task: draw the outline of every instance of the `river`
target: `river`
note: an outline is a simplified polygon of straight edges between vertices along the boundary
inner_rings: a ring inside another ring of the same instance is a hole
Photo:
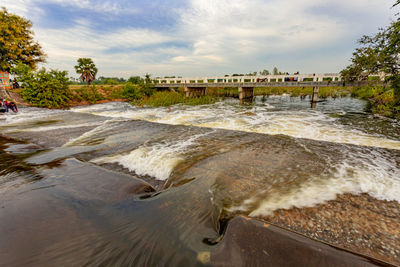
[[[0,117],[0,166],[0,265],[9,266],[65,265],[69,266],[90,265],[190,266],[195,265],[236,266],[291,265],[317,266],[322,263],[333,266],[343,262],[349,266],[384,263],[372,261],[369,257],[400,265],[400,233],[398,229],[400,214],[400,123],[395,120],[365,113],[365,102],[351,98],[326,99],[311,110],[309,100],[286,96],[271,96],[264,100],[259,96],[252,104],[240,105],[236,99],[228,99],[211,105],[197,106],[175,106],[159,108],[138,108],[126,103],[118,102],[72,108],[68,110],[50,110],[21,106],[19,114],[8,114]],[[286,250],[296,241],[298,254]],[[349,253],[341,248],[355,252]]]

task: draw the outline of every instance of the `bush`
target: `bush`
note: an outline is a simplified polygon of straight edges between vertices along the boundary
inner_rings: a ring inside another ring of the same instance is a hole
[[[154,86],[150,84],[136,84],[129,82],[123,87],[122,96],[127,99],[132,101],[141,99],[145,97],[149,97],[153,95],[155,91],[156,90]]]
[[[183,94],[176,92],[169,92],[166,91],[162,92],[157,92],[153,95],[147,98],[146,98],[139,102],[140,105],[144,105],[157,107],[164,106],[169,106],[177,104],[182,103],[185,101],[185,97]]]
[[[18,78],[22,83],[24,88],[21,93],[21,94],[25,101],[35,106],[51,108],[58,108],[67,107],[72,94],[68,87],[69,81],[67,77],[68,73],[67,71],[52,70],[48,71],[44,68],[34,73],[30,67],[22,64],[19,64],[11,71],[18,76]]]
[[[214,103],[220,99],[214,96],[204,96],[196,98],[186,98],[183,93],[177,92],[172,92],[164,91],[162,92],[157,92],[150,97],[146,97],[140,101],[133,103],[143,106],[151,106],[156,107],[165,106],[169,106],[177,104],[194,105],[201,105],[210,104]]]
[[[95,102],[103,100],[105,99],[103,95],[99,93],[97,87],[94,85],[90,85],[92,86],[85,86],[81,88],[76,89],[75,92],[75,97],[77,97],[79,101],[80,100],[85,100],[92,104],[97,103]]]
[[[131,101],[136,100],[143,98],[145,94],[144,93],[141,86],[137,84],[134,84],[129,82],[123,87],[122,96],[127,99]]]

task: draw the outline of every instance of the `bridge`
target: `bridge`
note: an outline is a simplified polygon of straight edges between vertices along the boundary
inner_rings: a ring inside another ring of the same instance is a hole
[[[333,73],[317,74],[293,74],[267,75],[245,76],[225,76],[203,77],[185,77],[157,78],[155,79],[157,84],[164,84],[199,83],[228,83],[237,82],[241,83],[250,82],[291,82],[289,81],[297,82],[301,82],[305,81],[310,82],[337,81],[341,81],[341,75],[337,73]]]
[[[312,102],[316,102],[317,100],[319,87],[330,86],[344,86],[340,74],[334,73],[328,73],[326,74],[295,74],[291,75],[287,74],[281,75],[269,75],[247,76],[234,76],[214,77],[168,78],[157,78],[155,81],[155,88],[169,88],[184,87],[186,97],[197,97],[206,95],[207,88],[213,87],[217,87],[221,88],[226,87],[234,87],[238,88],[239,94],[239,98],[241,101],[254,98],[254,87],[314,87]]]
[[[330,81],[327,82],[280,82],[268,83],[264,82],[254,83],[195,83],[183,84],[179,83],[165,84],[156,84],[155,87],[160,89],[163,88],[172,88],[183,87],[186,95],[186,97],[196,97],[205,96],[207,88],[213,87],[217,87],[221,88],[226,87],[237,87],[239,92],[239,100],[241,101],[252,100],[254,96],[254,88],[257,87],[313,87],[312,101],[312,107],[315,107],[318,99],[318,93],[320,87],[334,86],[332,87],[344,87],[359,86],[364,85],[369,83],[365,82],[345,83],[341,81],[332,82]]]

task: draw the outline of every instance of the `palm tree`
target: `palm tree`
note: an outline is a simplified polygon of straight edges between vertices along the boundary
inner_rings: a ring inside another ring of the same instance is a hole
[[[82,82],[87,82],[90,86],[92,83],[96,78],[95,78],[98,71],[92,59],[90,58],[80,58],[76,61],[79,63],[75,67],[76,73],[81,74],[80,78]]]

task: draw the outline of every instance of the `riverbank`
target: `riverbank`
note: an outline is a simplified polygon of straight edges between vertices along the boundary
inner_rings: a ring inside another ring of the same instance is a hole
[[[155,107],[164,106],[169,106],[177,104],[194,105],[199,105],[212,104],[227,97],[239,98],[238,88],[208,88],[206,96],[195,98],[185,98],[184,88],[177,88],[169,90],[157,91],[154,89],[147,89],[144,93],[141,85],[123,84],[119,85],[94,85],[90,86],[76,85],[69,86],[70,93],[68,102],[66,107],[72,107],[113,102],[130,102],[138,107],[149,106]],[[330,98],[335,99],[350,96],[368,101],[365,111],[394,118],[399,118],[400,114],[400,106],[395,103],[393,89],[381,86],[366,86],[362,87],[320,87],[318,98],[323,100]],[[254,88],[254,96],[262,96],[262,102],[268,97],[274,95],[288,95],[291,97],[299,97],[304,98],[313,94],[313,87],[271,87],[269,88]],[[18,105],[30,105],[22,100],[21,93],[22,89],[9,90]]]
[[[391,201],[379,200],[366,194],[356,195],[352,194],[337,195],[336,199],[312,207],[284,209],[274,211],[272,215],[257,217],[264,220],[305,235],[312,238],[347,249],[395,264],[400,266],[400,230],[398,226],[400,225],[400,204],[395,201]]]

